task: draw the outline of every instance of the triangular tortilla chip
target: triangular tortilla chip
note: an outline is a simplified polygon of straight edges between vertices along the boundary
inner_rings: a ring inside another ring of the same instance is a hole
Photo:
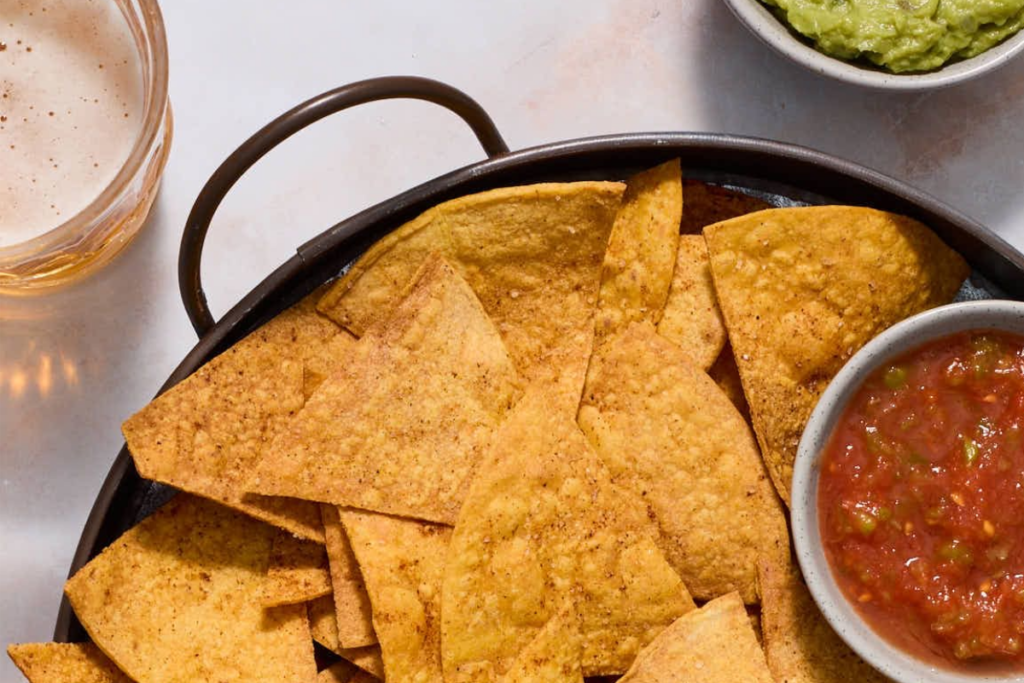
[[[327,551],[337,619],[335,626],[340,647],[351,649],[375,644],[379,641],[373,627],[371,604],[363,576],[336,507],[324,504],[321,511],[325,530]]]
[[[706,226],[753,212],[772,208],[771,204],[763,200],[730,188],[708,184],[698,180],[686,179],[682,182],[685,201],[680,234],[699,234]]]
[[[366,331],[347,364],[324,382],[263,455],[250,486],[257,493],[288,496],[453,524],[489,435],[518,395],[518,378],[498,333],[466,283],[439,255],[430,256],[410,291],[390,318]]]
[[[679,230],[683,207],[682,183],[679,160],[675,159],[629,178],[621,206],[617,214],[603,260],[596,327],[598,338],[622,330],[632,322],[645,320],[656,324],[660,320],[669,292],[676,260]]]
[[[681,235],[679,239],[678,253],[671,286],[661,319],[657,328],[657,332],[677,345],[703,370],[710,368],[726,343],[726,332],[715,294],[706,243],[702,235]]]
[[[533,640],[518,656],[507,673],[500,679],[501,683],[584,683],[580,662],[581,655],[579,631],[579,617],[575,606],[568,600],[566,605],[549,620]]]
[[[385,676],[380,647],[375,645],[356,648],[345,648],[341,646],[339,639],[337,617],[333,596],[327,596],[307,603],[308,616],[310,629],[313,640],[361,669],[381,679]]]
[[[578,421],[611,473],[614,482],[641,496],[650,505],[661,532],[661,547],[695,599],[706,600],[738,590],[747,603],[756,603],[756,564],[758,557],[769,553],[790,554],[785,515],[761,461],[754,436],[740,414],[713,381],[675,345],[661,337],[649,323],[634,323],[625,332],[610,338],[596,350],[591,360]]]
[[[316,669],[305,607],[288,605],[264,611],[258,599],[269,561],[270,545],[276,529],[218,504],[181,493],[162,508],[115,541],[68,580],[65,591],[77,617],[96,644],[132,679],[150,682],[193,680],[253,680],[288,683],[315,681]]]
[[[440,638],[441,587],[446,555],[452,531],[450,527],[366,512],[342,509],[341,518],[365,581],[372,607],[374,629],[379,640],[387,680],[443,683]]]
[[[132,683],[130,679],[105,655],[92,643],[33,643],[29,644],[10,645],[7,651],[10,658],[30,683]]]
[[[575,403],[560,405],[547,394],[548,385],[533,386],[496,432],[487,456],[462,509],[448,555],[443,592],[442,627],[442,658],[446,682],[493,681],[508,672],[520,652],[532,641],[569,595],[574,598],[581,617],[582,666],[585,675],[622,673],[639,649],[676,617],[694,607],[687,591],[656,545],[658,534],[643,500],[611,484],[609,474],[574,422]]]
[[[390,316],[404,289],[428,254],[438,250],[469,283],[497,327],[519,372],[528,380],[544,376],[563,361],[557,350],[578,334],[588,334],[597,295],[602,258],[624,187],[621,183],[581,182],[541,184],[492,190],[443,203],[383,238],[364,254],[321,301],[320,310],[355,333],[361,336],[373,323]]]
[[[326,549],[323,545],[295,537],[286,532],[280,532],[273,540],[267,576],[263,589],[261,601],[265,607],[308,602],[331,593],[332,589]]]
[[[686,614],[666,629],[638,655],[630,670],[620,679],[621,683],[726,683],[774,683],[740,597],[735,592],[710,601],[698,610]]]
[[[845,683],[849,681],[860,683],[886,683],[890,680],[877,672],[857,656],[833,630],[815,604],[798,570],[788,559],[782,563],[766,560],[759,562],[759,587],[762,603],[762,624],[765,653],[769,667],[776,680],[785,683]]]
[[[911,219],[871,209],[833,206],[765,210],[705,228],[716,290],[751,412],[752,419],[770,475],[782,498],[789,503],[793,461],[805,423],[828,383],[850,356],[877,334],[906,317],[951,300],[970,271],[966,263],[925,226]]]
[[[315,311],[316,292],[284,312],[153,401],[123,424],[123,433],[141,476],[211,499],[285,529],[301,537],[323,542],[316,505],[296,500],[247,495],[246,483],[264,445],[305,402],[304,385],[315,380],[305,378],[307,362],[323,373],[330,363],[325,357],[329,350],[354,343],[349,334]]]

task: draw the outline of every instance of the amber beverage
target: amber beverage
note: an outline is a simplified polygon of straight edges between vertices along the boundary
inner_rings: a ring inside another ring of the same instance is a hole
[[[68,283],[108,261],[134,238],[149,212],[166,158],[172,131],[167,98],[167,65],[166,44],[159,10],[153,0],[0,0],[0,290],[9,293]]]

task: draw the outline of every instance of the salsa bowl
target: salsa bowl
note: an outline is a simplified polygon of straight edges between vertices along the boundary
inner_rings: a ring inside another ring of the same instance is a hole
[[[837,565],[839,553],[834,528],[835,510],[850,511],[850,519],[857,519],[859,508],[845,507],[850,499],[841,497],[831,504],[837,470],[857,487],[870,477],[868,465],[845,470],[837,463],[857,461],[858,442],[844,421],[887,440],[899,427],[887,432],[878,413],[859,413],[863,398],[901,391],[924,389],[922,364],[930,357],[939,358],[937,349],[961,339],[981,339],[988,335],[1016,335],[1024,339],[1024,303],[999,299],[955,303],[933,309],[899,322],[872,340],[851,358],[830,383],[809,420],[799,445],[793,476],[792,529],[796,555],[811,593],[829,623],[854,651],[886,676],[903,683],[926,680],[938,683],[976,683],[980,681],[1023,681],[1024,675],[1019,659],[1012,665],[985,658],[970,662],[944,661],[927,650],[930,634],[920,640],[909,622],[893,617],[888,626],[881,624],[888,636],[880,635],[876,596],[869,593],[851,594],[850,586],[859,584],[852,564]],[[897,556],[887,543],[905,535],[908,551],[932,546],[937,554],[920,586],[936,586],[933,576],[968,553],[966,546],[917,543],[914,525],[901,513],[899,497],[885,495],[886,490],[906,493],[907,509],[921,511],[908,491],[911,485],[897,464],[895,477],[878,475],[878,500],[884,515],[866,514],[863,528],[854,527],[849,533],[859,543],[878,546]],[[963,434],[950,434],[948,440],[921,455],[909,448],[894,456],[891,451],[873,451],[879,462],[887,458],[902,458],[905,451],[920,459],[924,477],[935,477],[938,486],[945,486],[949,480],[937,481],[940,472],[965,470],[976,462],[979,445]],[[934,535],[947,528],[945,520],[935,522],[927,516],[933,508],[925,509],[926,523],[917,522],[917,532]],[[920,429],[938,430],[941,417],[923,417],[929,423]],[[950,485],[955,505],[963,509],[964,502],[956,485]],[[932,377],[950,378],[949,367],[941,366]],[[900,591],[896,581],[887,577],[884,590]],[[1005,510],[1010,502],[1003,495],[993,502]],[[922,631],[937,631],[937,620],[921,626]],[[948,460],[952,453],[967,460],[963,466]],[[897,639],[919,651],[915,654],[895,643]],[[986,519],[984,529],[992,537],[996,531]],[[914,406],[921,406],[920,394],[916,394]],[[897,435],[908,444],[912,436]],[[919,427],[902,427],[910,434]],[[989,394],[991,403],[1003,399]],[[928,415],[923,408],[917,414]]]

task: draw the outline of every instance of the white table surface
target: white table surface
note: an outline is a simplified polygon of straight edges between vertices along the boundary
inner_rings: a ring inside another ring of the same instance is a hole
[[[863,163],[925,189],[1024,248],[1024,58],[972,84],[927,94],[893,95],[857,89],[805,72],[772,53],[744,30],[719,0],[434,1],[378,0],[372,3],[175,0],[163,3],[171,54],[171,95],[175,116],[175,137],[161,192],[150,221],[137,241],[108,268],[71,289],[42,297],[0,300],[0,642],[50,640],[64,579],[86,516],[121,442],[119,423],[147,402],[196,340],[177,296],[176,261],[181,229],[195,196],[212,171],[248,135],[289,107],[326,89],[372,76],[409,74],[433,77],[463,89],[487,109],[513,149],[594,134],[667,130],[731,132],[803,144]],[[337,115],[293,139],[255,168],[221,206],[207,243],[204,276],[213,312],[220,315],[304,241],[346,216],[437,175],[483,158],[473,136],[452,114],[424,103],[388,102]],[[40,366],[48,356],[54,370],[53,384],[44,392],[38,381]],[[18,673],[5,657],[0,663],[0,681],[20,681]],[[21,392],[10,381],[19,371],[27,381]]]

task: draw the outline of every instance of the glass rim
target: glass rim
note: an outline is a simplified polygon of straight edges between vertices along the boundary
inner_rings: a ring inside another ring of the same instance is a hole
[[[141,63],[144,89],[143,96],[143,121],[127,158],[115,176],[87,206],[65,221],[46,231],[27,240],[0,248],[0,266],[17,263],[25,259],[39,257],[66,246],[68,242],[81,240],[102,226],[100,220],[106,212],[116,205],[146,164],[156,143],[162,140],[168,106],[169,77],[168,50],[164,23],[157,0],[112,0],[118,5],[133,34]],[[140,18],[145,39],[140,42],[138,32],[133,25]],[[138,12],[130,13],[132,2],[138,7]]]

